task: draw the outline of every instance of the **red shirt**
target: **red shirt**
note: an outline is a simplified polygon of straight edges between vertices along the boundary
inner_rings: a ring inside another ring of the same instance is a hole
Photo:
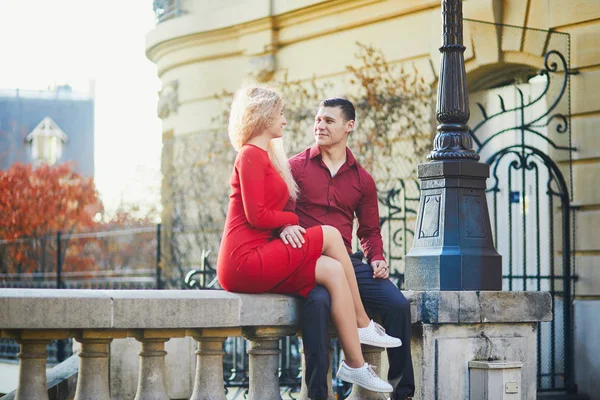
[[[354,217],[358,218],[358,229],[357,234],[368,261],[384,260],[383,251],[383,245],[380,231],[377,193],[375,182],[371,176],[356,160],[350,150],[346,149],[346,161],[332,179],[329,169],[322,160],[319,147],[315,145],[289,159],[293,175],[299,187],[300,191],[295,210],[301,226],[307,228],[318,225],[330,225],[336,227],[340,232],[347,248],[351,248],[352,233]]]

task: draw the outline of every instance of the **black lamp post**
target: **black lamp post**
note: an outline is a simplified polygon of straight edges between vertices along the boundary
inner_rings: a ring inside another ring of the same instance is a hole
[[[433,149],[428,158],[430,162],[418,166],[418,175],[421,182],[421,197],[413,248],[407,253],[405,278],[407,289],[418,290],[502,290],[502,268],[501,257],[494,247],[485,192],[486,180],[489,175],[489,165],[478,162],[479,156],[473,149],[473,143],[467,123],[470,115],[469,110],[464,57],[462,11],[462,0],[442,0],[442,15],[443,23],[441,57],[436,116],[439,123]]]

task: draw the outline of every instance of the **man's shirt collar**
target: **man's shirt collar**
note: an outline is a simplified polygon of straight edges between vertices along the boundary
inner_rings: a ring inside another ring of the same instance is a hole
[[[356,162],[356,160],[352,153],[348,147],[346,147],[346,161],[350,167],[354,165]],[[315,144],[310,148],[309,157],[311,159],[312,159],[322,154],[321,153],[319,146]]]

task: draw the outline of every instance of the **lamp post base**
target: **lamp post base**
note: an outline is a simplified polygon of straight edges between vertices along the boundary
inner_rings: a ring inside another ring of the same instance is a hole
[[[436,161],[418,166],[418,175],[421,182],[421,194],[419,211],[415,233],[414,245],[406,257],[405,279],[407,288],[413,290],[502,290],[502,259],[494,247],[485,192],[486,180],[489,175],[489,165],[469,160],[453,160],[451,161]]]

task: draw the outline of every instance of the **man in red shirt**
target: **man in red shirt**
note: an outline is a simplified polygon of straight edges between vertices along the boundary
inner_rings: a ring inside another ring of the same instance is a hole
[[[356,160],[347,146],[347,139],[355,124],[355,111],[352,102],[341,98],[333,98],[321,101],[314,125],[315,145],[290,159],[291,170],[301,191],[294,209],[299,217],[299,225],[287,226],[280,233],[280,239],[294,247],[302,245],[304,228],[320,225],[330,225],[336,227],[341,233],[353,263],[362,300],[366,309],[379,315],[388,334],[402,340],[402,347],[387,349],[390,366],[388,380],[395,389],[392,400],[404,400],[414,394],[414,376],[410,350],[411,320],[409,303],[397,287],[388,279],[389,269],[383,254],[383,245],[380,231],[377,193],[374,179]],[[326,289],[318,284],[309,294],[304,306],[303,331],[303,340],[306,363],[305,377],[308,388],[308,396],[313,400],[327,399],[327,374],[329,363],[329,345],[328,328],[331,300]],[[358,223],[358,235],[363,252],[351,253],[351,246],[353,222],[356,216]]]

